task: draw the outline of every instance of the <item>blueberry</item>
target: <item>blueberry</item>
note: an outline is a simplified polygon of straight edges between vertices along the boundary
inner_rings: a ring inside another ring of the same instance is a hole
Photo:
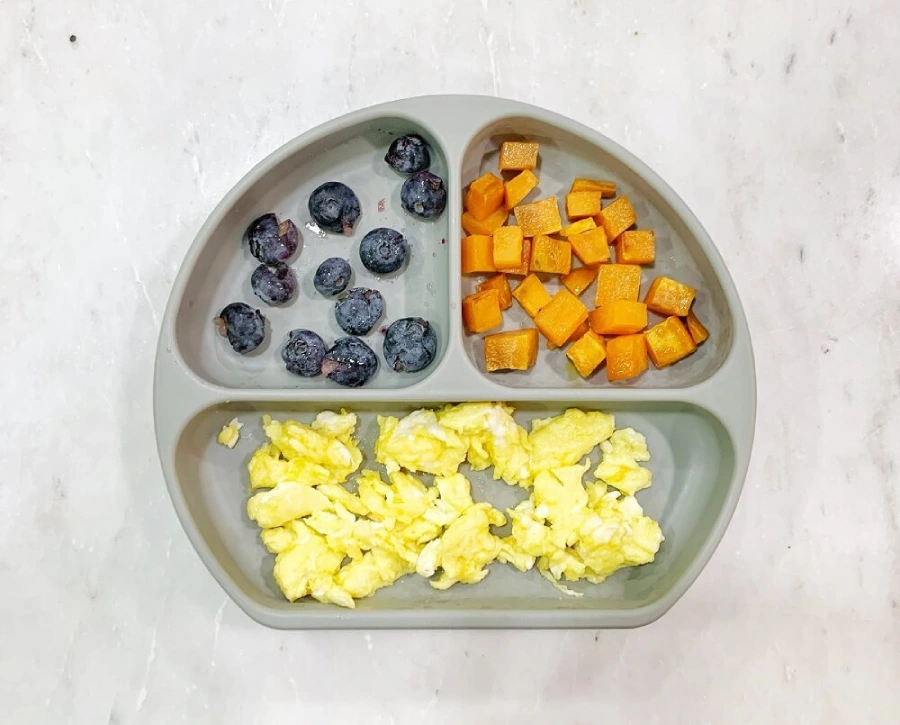
[[[258,297],[268,304],[282,304],[290,300],[296,292],[297,284],[294,274],[290,267],[282,263],[276,263],[271,265],[261,264],[255,269],[251,277],[251,288]]]
[[[314,190],[310,196],[308,204],[310,214],[318,226],[324,230],[337,233],[351,234],[354,226],[360,215],[361,209],[359,200],[353,191],[343,183],[337,182],[326,182]]]
[[[282,358],[289,372],[306,377],[313,377],[320,374],[326,351],[325,344],[322,338],[315,332],[304,329],[294,329],[289,334],[289,338],[282,350]]]
[[[286,261],[296,252],[299,245],[299,233],[295,224],[289,219],[279,223],[274,213],[268,213],[254,220],[249,226],[246,233],[251,253],[257,259],[264,264],[273,264]]]
[[[226,306],[214,321],[218,328],[220,334],[226,336],[233,349],[240,354],[248,353],[254,350],[262,343],[265,333],[265,318],[260,311],[255,309],[244,303],[236,302]]]
[[[382,296],[378,291],[364,288],[353,288],[348,293],[347,297],[336,303],[335,308],[335,317],[340,327],[347,333],[351,335],[365,335],[373,328],[383,313],[384,305]]]
[[[383,355],[388,366],[397,372],[417,372],[427,367],[433,362],[437,349],[437,337],[432,326],[424,319],[416,317],[397,319],[386,330],[383,348]]]
[[[430,155],[427,143],[420,135],[411,134],[397,138],[392,142],[384,159],[393,170],[405,174],[410,174],[428,169],[430,162]]]
[[[378,366],[376,355],[366,343],[355,337],[344,337],[338,339],[335,343],[326,353],[321,369],[327,378],[341,385],[349,387],[358,387],[364,385],[374,376]]]
[[[387,274],[398,270],[404,263],[407,257],[408,244],[402,234],[390,228],[376,228],[365,235],[361,241],[359,251],[360,258],[363,264],[369,271],[379,274]]]
[[[403,184],[401,190],[401,205],[409,213],[425,219],[430,219],[438,216],[445,210],[447,195],[443,180],[439,177],[427,171],[421,171],[409,177]]]
[[[322,262],[317,269],[314,278],[314,285],[317,291],[325,296],[333,297],[344,291],[350,283],[352,272],[349,262],[341,258],[333,257]]]

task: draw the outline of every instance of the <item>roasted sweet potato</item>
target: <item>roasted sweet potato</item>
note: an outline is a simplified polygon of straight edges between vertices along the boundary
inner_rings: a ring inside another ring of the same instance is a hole
[[[580,267],[572,270],[569,274],[563,275],[560,279],[563,285],[576,296],[580,296],[593,282],[597,277],[597,267]]]
[[[568,348],[566,355],[583,378],[589,377],[600,365],[606,357],[606,346],[603,338],[592,331],[588,331]]]
[[[524,237],[533,237],[540,234],[548,235],[559,232],[562,228],[562,222],[558,206],[558,201],[556,197],[550,197],[527,204],[520,204],[514,207],[514,212],[517,223],[522,228]]]
[[[496,289],[499,294],[499,302],[501,310],[505,310],[511,307],[512,303],[512,292],[506,274],[500,273],[478,284],[476,288],[478,292],[482,292],[492,289]]]
[[[694,288],[667,277],[657,277],[651,284],[644,301],[649,309],[660,314],[670,316],[686,316],[689,312],[696,293]]]
[[[692,308],[685,319],[685,323],[692,338],[698,346],[709,338],[709,333],[697,317]]]
[[[598,215],[601,213],[601,196],[599,191],[574,191],[566,195],[566,212],[569,220],[575,220]]]
[[[642,333],[629,335],[623,335],[609,339],[606,344],[607,364],[607,376],[610,381],[616,381],[630,379],[638,376],[648,368],[648,360],[647,347]]]
[[[532,244],[530,239],[526,238],[523,241],[522,262],[519,266],[510,268],[505,268],[498,270],[508,275],[521,276],[526,276],[529,274]]]
[[[534,328],[524,329],[504,332],[487,335],[484,339],[484,351],[486,368],[488,372],[494,372],[500,370],[527,370],[535,364],[538,351],[538,331]]]
[[[511,170],[533,170],[537,165],[539,149],[539,143],[535,142],[523,142],[507,141],[502,143],[499,157],[498,166],[500,171]]]
[[[633,230],[624,232],[615,240],[616,252],[616,261],[620,263],[644,265],[653,263],[655,259],[655,233],[651,230]]]
[[[568,237],[569,241],[572,245],[572,250],[585,266],[594,266],[610,260],[610,254],[608,241],[604,228],[596,227]]]
[[[569,237],[573,237],[583,232],[596,228],[596,223],[592,217],[588,217],[572,223],[565,227],[560,231],[560,235],[567,238]]]
[[[505,204],[508,209],[512,209],[523,201],[530,192],[538,186],[538,177],[530,170],[526,169],[505,183]]]
[[[504,185],[502,179],[488,172],[471,183],[464,199],[465,209],[477,220],[484,220],[498,209],[504,202]]]
[[[602,264],[598,269],[598,287],[595,300],[596,307],[601,307],[611,301],[620,300],[637,301],[640,293],[641,268],[635,265],[613,264]]]
[[[493,259],[493,241],[491,236],[474,234],[461,239],[461,269],[463,274],[491,272],[497,271]]]
[[[564,344],[580,325],[587,320],[588,310],[578,298],[566,289],[561,289],[553,297],[538,313],[535,318],[535,323],[538,329],[548,340],[558,347]]]
[[[524,240],[521,228],[517,226],[504,226],[495,230],[493,237],[493,259],[496,269],[513,268],[522,264],[523,244]]]
[[[509,214],[507,209],[502,205],[495,211],[483,220],[478,220],[473,216],[471,212],[467,211],[462,214],[461,223],[466,232],[470,234],[477,234],[490,236],[498,228],[506,224]]]
[[[677,316],[670,316],[665,320],[652,327],[644,333],[646,344],[650,358],[657,368],[663,368],[677,362],[695,351],[697,346],[684,324]]]
[[[617,335],[632,334],[642,331],[648,325],[647,310],[646,305],[640,302],[621,300],[613,300],[591,312],[589,318],[592,330],[600,335]]]
[[[462,311],[464,324],[469,333],[480,333],[501,325],[502,319],[498,290],[490,289],[482,292],[477,292],[464,298],[462,302]]]
[[[626,196],[620,196],[603,209],[599,214],[599,219],[596,220],[599,225],[603,226],[609,239],[613,240],[633,225],[636,221],[636,214],[629,200]]]
[[[615,196],[616,192],[616,182],[596,180],[584,178],[577,178],[573,181],[570,192],[583,191],[600,191],[602,198],[611,198]]]
[[[568,274],[571,270],[572,247],[569,242],[552,238],[545,235],[537,235],[532,239],[531,260],[530,265],[531,271],[554,274]]]
[[[536,274],[530,274],[513,290],[512,295],[523,308],[529,316],[535,317],[542,308],[551,301],[551,296],[539,279]]]

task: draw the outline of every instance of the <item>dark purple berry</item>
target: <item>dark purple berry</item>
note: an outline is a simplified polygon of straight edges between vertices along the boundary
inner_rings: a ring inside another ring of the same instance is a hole
[[[289,334],[289,338],[282,351],[282,358],[289,372],[306,377],[313,377],[320,374],[326,351],[325,344],[322,338],[315,332],[304,329],[294,329]]]
[[[432,326],[426,320],[416,317],[398,319],[387,328],[383,346],[383,354],[388,367],[399,372],[417,372],[429,366],[434,359],[437,349],[437,337]]]
[[[255,309],[244,303],[236,302],[226,306],[214,320],[220,334],[226,336],[233,349],[237,352],[243,354],[254,351],[262,342],[265,335],[265,318],[260,311]]]
[[[348,293],[346,297],[335,304],[335,317],[340,327],[350,335],[365,335],[373,328],[383,314],[384,308],[383,297],[378,291],[364,288],[353,288]]]
[[[348,261],[344,259],[333,257],[322,262],[317,269],[314,278],[314,285],[317,291],[324,296],[331,297],[338,295],[348,287],[352,274],[352,270]]]
[[[258,297],[268,304],[272,305],[285,303],[293,297],[297,289],[297,283],[293,272],[290,267],[282,263],[277,263],[270,265],[261,264],[254,271],[251,277],[251,288]]]
[[[286,262],[297,250],[299,246],[299,232],[295,224],[289,219],[278,223],[275,213],[268,213],[254,220],[249,226],[246,233],[251,253],[257,259],[264,264],[274,264],[280,262]]]
[[[370,271],[377,274],[389,274],[401,268],[407,257],[408,245],[402,234],[390,228],[376,228],[366,234],[360,242],[359,255],[364,266]]]
[[[360,203],[355,193],[345,184],[338,182],[326,182],[315,189],[310,196],[308,204],[309,212],[313,219],[320,228],[326,231],[350,235],[361,213]]]
[[[401,191],[401,206],[409,213],[424,219],[431,219],[440,215],[446,207],[447,193],[442,179],[428,171],[421,171],[409,177],[403,184]]]
[[[427,169],[430,164],[430,155],[428,145],[420,135],[411,134],[397,138],[392,142],[384,159],[392,169],[399,173],[410,174]]]
[[[371,379],[377,371],[378,363],[376,355],[366,343],[355,337],[339,338],[327,352],[321,367],[322,373],[330,380],[347,387],[358,387],[363,385]]]

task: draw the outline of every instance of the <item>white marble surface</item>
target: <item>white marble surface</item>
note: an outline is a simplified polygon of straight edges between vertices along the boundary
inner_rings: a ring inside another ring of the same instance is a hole
[[[0,721],[14,723],[476,722],[759,723],[888,723],[900,719],[900,499],[896,446],[900,438],[900,6],[895,2],[573,2],[407,2],[329,3],[271,0],[252,3],[3,0],[0,6],[0,294],[2,310],[0,462]],[[497,94],[557,109],[604,132],[642,157],[676,188],[717,240],[744,301],[755,343],[760,384],[757,441],[743,498],[723,543],[696,585],[665,618],[643,630],[606,632],[283,633],[262,629],[237,610],[203,568],[175,519],[156,461],[151,418],[151,363],[160,319],[174,274],[191,239],[215,203],[251,165],[291,137],[343,112],[398,97],[445,91]]]

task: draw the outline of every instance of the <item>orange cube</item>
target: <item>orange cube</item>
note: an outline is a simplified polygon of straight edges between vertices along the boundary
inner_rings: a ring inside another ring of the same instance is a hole
[[[535,168],[537,164],[539,147],[539,143],[535,142],[522,142],[506,141],[501,146],[498,166],[500,171],[509,170],[531,170]]]
[[[633,230],[623,232],[616,240],[616,261],[620,263],[641,265],[654,263],[655,257],[655,233],[651,230]]]
[[[607,365],[607,375],[610,382],[624,380],[636,377],[645,371],[648,366],[647,346],[644,339],[644,334],[624,335],[612,338],[606,343]]]
[[[483,235],[471,235],[461,239],[461,265],[463,274],[489,272],[497,271],[493,259],[493,240],[491,236]]]
[[[567,217],[571,220],[592,217],[601,213],[601,196],[599,191],[575,191],[566,195],[566,203]]]
[[[696,293],[694,288],[667,277],[657,277],[651,284],[644,301],[649,309],[660,314],[670,316],[686,316],[689,312]]]
[[[567,242],[542,235],[537,235],[532,242],[531,259],[530,268],[532,272],[540,272],[554,274],[568,274],[571,269],[572,246]]]
[[[526,169],[505,183],[505,204],[508,209],[512,209],[523,201],[530,192],[538,186],[538,177],[530,170]]]
[[[605,230],[601,227],[596,227],[570,237],[569,238],[574,254],[587,266],[593,266],[608,261],[610,257],[609,245]]]
[[[677,362],[695,351],[697,346],[687,329],[678,317],[670,316],[665,320],[652,327],[644,333],[646,344],[650,357],[657,368],[662,368]]]
[[[639,297],[641,277],[641,268],[635,265],[613,264],[604,264],[599,267],[598,278],[598,287],[595,300],[596,307],[601,307],[611,301],[620,300],[637,301]]]
[[[603,338],[592,331],[588,331],[579,339],[570,346],[566,354],[582,377],[587,378],[596,370],[606,357],[606,346]]]
[[[505,195],[503,181],[489,171],[471,183],[464,199],[465,208],[477,220],[483,220],[493,213],[503,204]]]
[[[487,335],[484,339],[484,350],[486,370],[492,372],[500,370],[526,370],[532,367],[536,362],[538,350],[538,331],[534,328],[523,329]]]
[[[566,344],[574,342],[578,340],[591,329],[588,321],[585,321],[573,332],[567,340]],[[549,341],[548,340],[547,345],[547,350],[557,349],[556,345]]]
[[[492,289],[496,289],[499,294],[499,302],[501,310],[506,310],[512,306],[512,292],[505,274],[500,273],[484,281],[477,285],[476,290],[480,292],[486,291]]]
[[[580,296],[592,283],[597,276],[597,269],[593,267],[580,267],[572,270],[568,275],[563,275],[560,279],[564,286],[577,296]]]
[[[696,316],[692,310],[690,310],[685,320],[686,326],[692,338],[697,345],[699,345],[709,338],[709,333]]]
[[[551,296],[539,279],[536,274],[529,274],[512,292],[513,297],[517,300],[529,316],[535,317],[541,309],[550,302]]]
[[[553,297],[538,313],[535,318],[535,323],[538,329],[548,340],[558,347],[566,343],[569,338],[581,324],[587,320],[588,311],[584,304],[574,295],[566,289],[561,289]]]
[[[523,244],[524,240],[521,228],[516,226],[506,226],[496,229],[493,235],[493,260],[496,268],[515,268],[522,263]]]
[[[564,237],[573,237],[583,232],[596,228],[596,223],[592,217],[588,217],[572,223],[565,227],[560,231],[560,235]]]
[[[604,335],[620,335],[633,334],[641,331],[648,325],[647,308],[644,303],[622,300],[614,300],[591,312],[589,316],[591,327],[596,333]]]
[[[498,228],[502,226],[507,222],[509,215],[508,210],[502,206],[495,211],[483,220],[479,220],[474,217],[470,211],[466,211],[462,215],[461,223],[466,232],[470,234],[477,234],[490,236]]]
[[[499,299],[499,292],[495,289],[491,289],[481,292],[477,292],[464,298],[462,304],[463,321],[467,330],[472,333],[480,333],[498,326],[502,325],[502,316]]]
[[[559,211],[557,198],[553,196],[527,204],[520,204],[514,207],[514,212],[517,224],[522,227],[524,237],[533,237],[539,234],[552,234],[558,232],[562,229],[562,222]]]
[[[505,268],[498,270],[508,275],[527,276],[529,273],[531,254],[531,240],[526,238],[523,242],[522,260],[520,266],[509,268]]]
[[[616,192],[616,182],[596,180],[584,178],[577,178],[573,181],[570,192],[583,191],[600,191],[602,198],[611,198],[615,196]]]
[[[637,218],[634,210],[629,200],[626,196],[621,196],[612,202],[600,212],[597,223],[603,226],[609,239],[614,239],[634,224]]]

